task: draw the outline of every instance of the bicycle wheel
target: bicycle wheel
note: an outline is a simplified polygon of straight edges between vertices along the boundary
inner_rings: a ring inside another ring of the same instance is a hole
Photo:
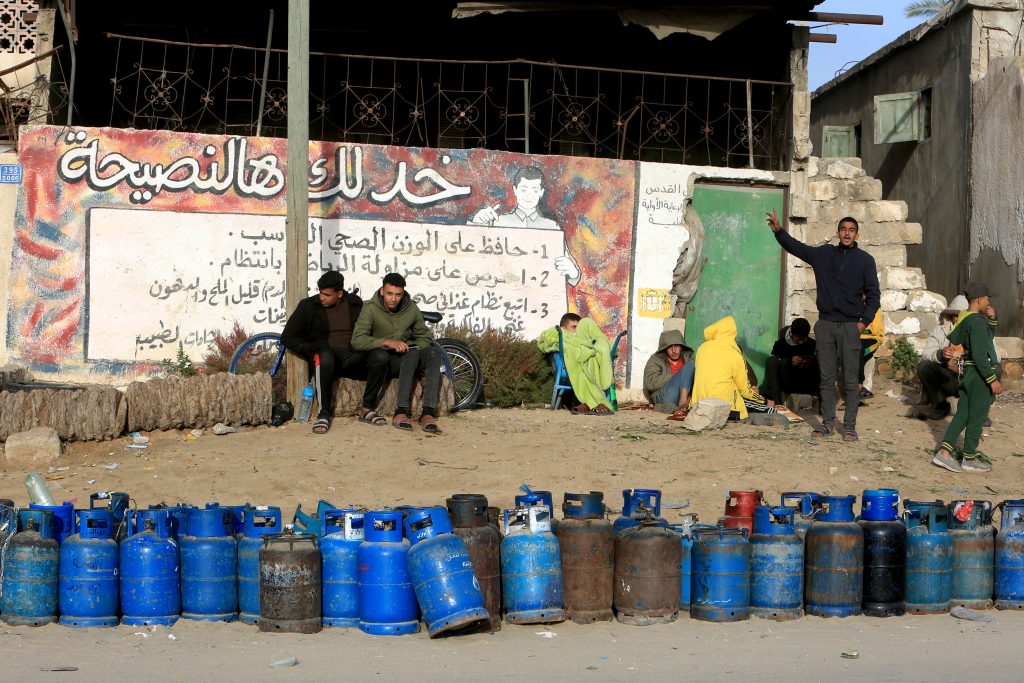
[[[277,374],[281,367],[285,349],[281,342],[281,334],[274,332],[265,332],[250,336],[240,344],[231,357],[229,364],[229,372],[233,374],[240,374],[266,372],[273,377]]]
[[[483,387],[483,375],[479,360],[473,352],[468,344],[459,340],[448,338],[440,338],[435,341],[444,352],[447,373],[453,385],[455,397],[452,412],[468,407],[474,404],[479,396]]]

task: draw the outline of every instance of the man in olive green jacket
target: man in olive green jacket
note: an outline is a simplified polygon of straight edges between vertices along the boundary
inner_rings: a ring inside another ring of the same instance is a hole
[[[677,330],[667,330],[660,335],[658,346],[658,351],[650,357],[645,366],[643,390],[646,398],[663,412],[685,411],[688,406],[694,382],[694,368],[691,349],[685,345],[683,335]]]
[[[426,433],[439,433],[436,420],[439,399],[441,356],[432,345],[433,334],[426,326],[422,314],[405,289],[407,281],[397,273],[389,273],[384,277],[381,289],[364,305],[352,333],[351,345],[354,350],[367,351],[367,390],[364,396],[379,397],[389,377],[397,374],[399,383],[392,425],[399,429],[411,431],[413,427],[410,417],[413,383],[419,373],[424,376],[423,409],[419,424]],[[377,425],[386,424],[386,419],[375,412],[373,404],[368,405],[365,399],[358,418],[361,422]]]

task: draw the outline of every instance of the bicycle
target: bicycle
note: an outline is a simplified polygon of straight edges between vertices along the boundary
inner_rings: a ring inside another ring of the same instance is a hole
[[[479,360],[467,343],[457,339],[443,337],[433,341],[433,345],[440,350],[442,359],[442,370],[453,386],[455,398],[451,411],[461,410],[475,403],[483,389],[483,375]],[[273,379],[281,369],[286,350],[281,341],[281,335],[277,332],[262,332],[250,336],[237,347],[229,362],[229,373],[242,375],[246,372],[267,372]],[[433,326],[442,321],[443,314],[436,312],[423,312],[424,320]]]

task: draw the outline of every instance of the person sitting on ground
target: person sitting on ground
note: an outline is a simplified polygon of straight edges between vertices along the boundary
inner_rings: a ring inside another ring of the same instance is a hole
[[[730,421],[745,420],[749,411],[764,413],[777,413],[774,404],[760,395],[753,389],[748,377],[747,366],[736,340],[737,328],[733,316],[727,316],[704,328],[705,340],[698,348],[694,358],[695,370],[695,380],[691,400],[691,405],[705,398],[717,398],[731,405]]]
[[[654,404],[657,410],[671,413],[670,418],[679,420],[685,418],[688,411],[694,380],[694,364],[692,360],[693,351],[685,345],[683,335],[677,330],[666,330],[660,335],[657,351],[648,360],[645,366],[643,376],[643,392],[648,401]]]
[[[977,449],[981,436],[982,428],[994,398],[1002,389],[996,371],[998,362],[991,327],[984,313],[990,307],[990,294],[986,284],[979,282],[968,282],[964,294],[969,306],[960,316],[947,338],[956,350],[951,362],[955,362],[960,374],[957,408],[931,463],[954,472],[989,472],[991,467],[986,458],[981,458]],[[964,432],[964,444],[960,463],[955,459],[956,447],[960,432]]]
[[[399,382],[392,425],[403,430],[412,431],[411,410],[414,381],[419,374],[425,377],[422,399],[423,405],[420,424],[424,432],[434,434],[439,433],[437,417],[442,359],[432,344],[433,335],[425,323],[422,313],[406,291],[406,279],[397,273],[388,273],[383,279],[382,287],[365,306],[355,325],[352,336],[352,348],[367,351],[367,388],[358,421],[378,425],[387,424],[374,410],[375,403],[390,376],[397,374]],[[372,395],[375,399],[368,401],[366,397]]]
[[[873,398],[873,393],[865,387],[865,371],[866,363],[872,358],[879,347],[884,337],[884,328],[880,306],[870,324],[860,333],[860,341],[862,349],[859,360],[858,381],[858,398]],[[866,302],[866,295],[862,294],[861,299]]]
[[[334,380],[338,377],[365,379],[365,354],[352,348],[351,341],[353,327],[363,308],[363,302],[357,294],[344,291],[344,276],[338,271],[327,271],[317,282],[319,293],[301,300],[287,321],[280,340],[286,349],[305,358],[313,370],[318,355],[320,372],[316,388],[319,410],[312,429],[314,433],[322,434],[330,430]]]
[[[613,383],[613,371],[610,353],[610,342],[593,320],[568,312],[562,318],[558,327],[553,327],[543,331],[537,341],[538,348],[545,354],[559,352],[559,336],[561,336],[561,348],[564,365],[578,403],[572,410],[573,414],[608,415],[613,413],[612,405],[606,393]]]
[[[815,356],[816,342],[810,335],[810,322],[804,318],[795,318],[791,324],[782,328],[779,335],[766,362],[764,382],[761,387],[765,398],[776,403],[781,403],[783,394],[805,394],[814,396],[818,394],[820,381],[817,361]]]

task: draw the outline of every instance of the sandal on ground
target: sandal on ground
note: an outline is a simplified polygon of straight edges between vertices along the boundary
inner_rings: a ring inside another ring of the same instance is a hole
[[[392,426],[405,431],[412,431],[413,425],[409,417],[406,413],[396,412],[392,420]]]
[[[423,414],[420,419],[420,424],[423,431],[429,434],[438,434],[440,431],[439,427],[434,417],[429,414]]]
[[[833,428],[829,425],[825,424],[821,424],[820,426],[816,426],[812,432],[812,436],[822,438],[831,437],[833,433]]]
[[[585,412],[584,414],[589,415],[611,415],[614,413],[604,405],[600,404],[595,407]]]
[[[590,408],[585,404],[582,403],[571,409],[571,414],[576,415],[589,414]]]
[[[372,410],[367,410],[367,412],[363,413],[359,416],[357,421],[362,423],[369,424],[376,426],[383,426],[387,424],[387,418]]]
[[[688,407],[684,407],[676,409],[671,415],[666,417],[667,420],[678,421],[684,421],[688,413]]]
[[[315,434],[324,434],[328,432],[331,423],[329,418],[325,417],[319,417],[312,426],[312,432]]]
[[[844,431],[843,438],[844,442],[857,442],[859,439],[857,432],[853,429],[845,429]]]

